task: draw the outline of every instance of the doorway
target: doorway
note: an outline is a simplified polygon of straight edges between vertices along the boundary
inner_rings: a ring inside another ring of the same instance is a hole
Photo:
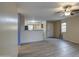
[[[47,21],[47,38],[53,38],[62,39],[63,35],[62,37],[61,28],[61,20],[56,20],[58,21]]]

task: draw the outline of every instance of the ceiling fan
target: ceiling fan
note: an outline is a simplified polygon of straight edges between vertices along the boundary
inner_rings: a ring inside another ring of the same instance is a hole
[[[71,5],[67,5],[62,7],[63,9],[64,10],[60,10],[55,13],[62,13],[62,15],[69,16],[70,15],[74,15],[79,13],[79,8],[78,7],[76,8],[72,8],[75,7]]]

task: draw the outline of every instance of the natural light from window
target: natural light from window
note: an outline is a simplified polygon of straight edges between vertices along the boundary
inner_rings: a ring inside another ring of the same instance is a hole
[[[62,23],[61,24],[61,32],[66,32],[66,22]]]

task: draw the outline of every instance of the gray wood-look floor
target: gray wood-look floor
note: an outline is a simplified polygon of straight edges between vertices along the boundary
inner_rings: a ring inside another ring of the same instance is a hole
[[[62,40],[56,39],[50,39],[48,40],[37,42],[26,44],[21,45],[19,48],[19,55],[17,56],[22,57],[79,57],[79,44],[77,44],[70,42]]]

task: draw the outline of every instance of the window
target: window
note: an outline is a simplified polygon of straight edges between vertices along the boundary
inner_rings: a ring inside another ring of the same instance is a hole
[[[61,32],[66,32],[66,23],[64,22],[65,23],[61,23]]]
[[[28,30],[33,30],[33,25],[28,25]]]

